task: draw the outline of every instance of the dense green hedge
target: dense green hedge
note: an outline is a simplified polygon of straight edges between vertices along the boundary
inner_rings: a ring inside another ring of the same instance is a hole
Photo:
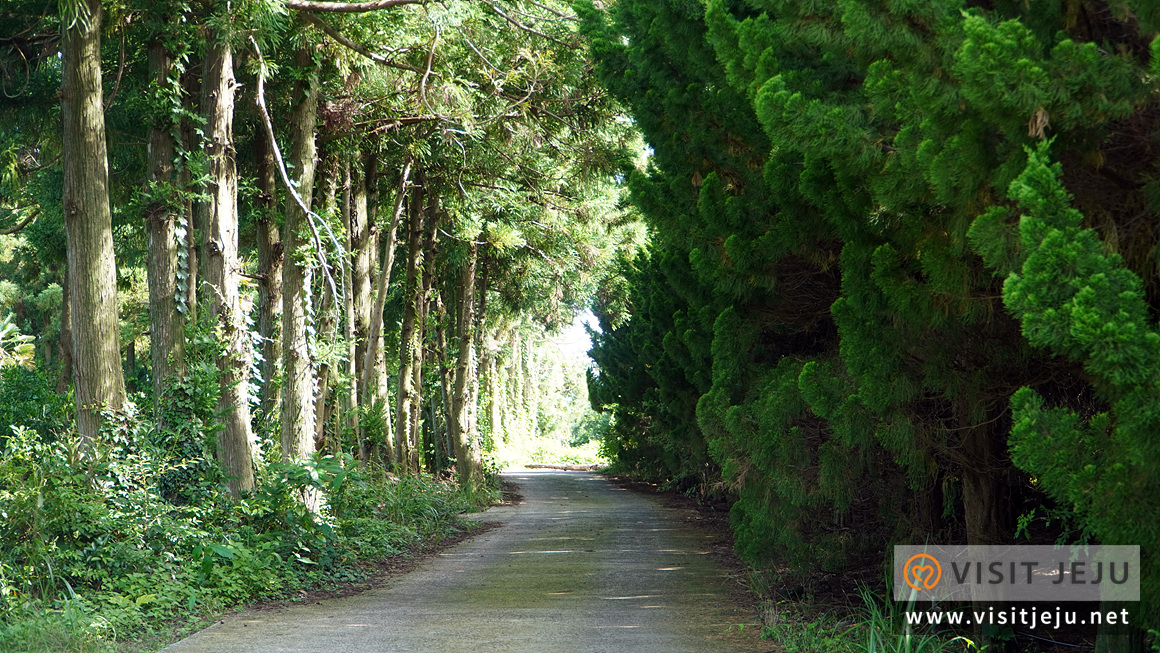
[[[801,571],[884,559],[889,543],[925,540],[986,544],[1012,541],[1019,515],[1053,500],[1102,543],[1141,544],[1145,560],[1157,560],[1160,450],[1155,444],[1160,336],[1157,331],[1160,188],[1155,142],[1157,106],[1156,9],[1146,2],[870,2],[858,0],[621,0],[608,10],[589,3],[579,8],[604,81],[632,113],[653,151],[646,169],[628,171],[633,197],[655,231],[653,249],[634,263],[627,324],[606,322],[593,354],[601,367],[591,380],[593,404],[617,415],[607,449],[625,466],[656,477],[724,484],[740,497],[733,514],[739,549],[754,561],[791,563]],[[1160,568],[1150,562],[1144,581],[1148,623],[1158,624]]]

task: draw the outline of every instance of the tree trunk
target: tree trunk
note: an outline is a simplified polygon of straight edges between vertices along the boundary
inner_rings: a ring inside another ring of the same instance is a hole
[[[382,411],[384,425],[387,430],[385,437],[392,463],[397,461],[394,451],[386,366],[383,331],[383,315],[390,278],[394,262],[397,234],[412,166],[410,159],[405,162],[398,184],[389,226],[384,235],[384,247],[383,262],[377,283],[377,294],[370,320],[366,354],[363,365],[362,387],[364,392],[363,403]]]
[[[373,280],[371,276],[373,252],[377,249],[375,234],[371,227],[368,208],[368,184],[375,184],[377,157],[371,156],[364,157],[355,152],[350,170],[349,197],[349,207],[345,212],[347,219],[348,250],[350,254],[350,324],[352,351],[352,379],[362,379],[367,349],[370,323],[373,309],[372,296]],[[351,394],[365,396],[365,388],[360,391]]]
[[[304,268],[298,261],[288,260],[283,264],[283,389],[281,443],[284,459],[299,460],[314,452],[315,416],[313,402],[314,381],[306,330]],[[296,56],[296,64],[306,74],[297,82],[290,125],[293,142],[291,157],[299,195],[308,208],[312,200],[316,160],[315,129],[318,100],[318,74],[308,50],[300,49]],[[307,242],[301,235],[308,218],[292,197],[287,197],[282,242],[287,244],[287,250],[293,252]]]
[[[455,447],[451,431],[452,415],[452,407],[451,403],[453,376],[449,361],[447,337],[448,314],[441,293],[434,298],[437,314],[434,321],[439,368],[440,393],[441,403],[443,410],[444,428],[439,443],[439,449],[444,459],[443,464],[455,457]]]
[[[327,362],[321,362],[318,366],[316,384],[314,413],[316,417],[314,440],[314,450],[321,452],[331,451],[326,430],[332,412],[331,405],[331,365]],[[337,332],[337,320],[335,314],[335,299],[328,284],[323,284],[323,301],[317,313],[319,317],[318,324],[319,342],[333,342]]]
[[[276,221],[276,173],[273,147],[263,129],[254,135],[255,157],[257,164],[257,182],[260,193],[258,204],[260,212],[257,219],[258,295],[258,315],[257,326],[262,342],[260,351],[262,356],[261,370],[262,384],[260,398],[261,415],[264,422],[271,424],[281,400],[281,382],[278,376],[279,363],[282,350],[280,321],[282,309],[282,269],[284,253]]]
[[[207,51],[203,81],[203,108],[205,116],[205,147],[209,160],[209,182],[205,190],[210,200],[198,203],[203,234],[201,238],[206,295],[223,350],[218,362],[220,389],[218,412],[222,427],[218,437],[217,455],[231,493],[236,496],[253,488],[254,483],[248,383],[250,336],[246,327],[239,289],[238,225],[237,198],[238,179],[233,134],[233,118],[237,85],[234,78],[232,52],[225,35],[218,35]]]
[[[108,185],[108,169],[100,62],[101,0],[81,0],[75,4],[84,15],[62,31],[62,93],[63,195],[71,308],[73,316],[83,316],[85,328],[72,333],[75,397],[79,435],[89,441],[98,437],[102,408],[121,410],[125,400],[125,388],[120,355],[116,276]]]
[[[184,376],[185,364],[184,312],[186,308],[184,293],[188,279],[188,269],[179,269],[179,247],[184,246],[184,231],[179,235],[176,228],[178,216],[183,207],[181,202],[175,199],[177,179],[174,164],[176,149],[172,130],[172,115],[157,115],[151,129],[148,154],[150,179],[155,197],[145,209],[145,214],[149,241],[147,267],[149,297],[150,343],[154,413],[160,430],[167,426],[161,418],[160,408],[165,388],[172,379]],[[150,76],[155,88],[167,88],[174,70],[173,59],[159,37],[149,45]],[[156,195],[162,189],[166,189],[162,195]]]
[[[475,296],[478,247],[473,241],[469,246],[468,256],[459,274],[455,338],[457,342],[458,354],[454,377],[449,426],[450,436],[454,449],[458,477],[462,485],[472,483],[477,479],[478,471],[475,464],[477,456],[470,421],[471,384],[476,362],[473,328],[475,323],[474,315],[476,305]]]
[[[437,236],[437,226],[441,216],[437,192],[428,192],[427,214],[424,221],[423,246],[421,257],[421,285],[416,307],[417,311],[416,318],[417,345],[413,350],[414,360],[412,370],[415,394],[411,409],[411,420],[412,450],[419,454],[423,449],[423,442],[421,438],[424,369],[426,357],[426,331],[431,292],[433,285]],[[414,469],[418,470],[420,457],[416,456]]]
[[[358,413],[360,392],[358,387],[362,357],[365,353],[366,324],[369,320],[370,304],[370,236],[367,220],[366,193],[363,174],[359,171],[364,162],[357,150],[346,164],[344,180],[343,213],[346,237],[346,248],[350,255],[349,273],[345,278],[344,298],[345,334],[348,348],[346,376],[350,386],[343,398],[349,427],[355,438],[360,458],[363,446]]]
[[[411,194],[408,230],[408,253],[404,291],[404,313],[402,322],[399,351],[400,363],[396,401],[395,430],[395,459],[404,473],[418,471],[411,461],[416,460],[412,445],[414,434],[412,430],[412,408],[416,401],[416,393],[419,389],[414,386],[414,365],[416,348],[422,346],[417,334],[422,332],[417,322],[420,307],[422,284],[421,272],[424,218],[425,212],[423,207],[425,178],[421,170],[418,176],[418,186]]]
[[[60,323],[60,360],[56,385],[56,390],[58,394],[66,393],[73,376],[72,355],[72,330],[70,284],[68,270],[61,276],[62,296],[62,303]]]

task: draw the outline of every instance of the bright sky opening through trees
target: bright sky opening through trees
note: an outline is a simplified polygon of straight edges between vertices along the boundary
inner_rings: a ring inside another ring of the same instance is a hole
[[[0,13],[0,650],[108,650],[118,630],[144,637],[161,623],[322,582],[352,560],[372,560],[450,527],[457,512],[492,500],[498,469],[534,462],[605,463],[618,472],[728,505],[738,554],[759,573],[818,592],[835,578],[880,594],[892,543],[1141,545],[1143,601],[1128,606],[1133,626],[1101,627],[1089,641],[1099,651],[1139,651],[1160,640],[1160,6],[1148,0],[574,0],[159,0],[2,0]],[[1015,630],[964,632],[994,650],[1026,650]]]

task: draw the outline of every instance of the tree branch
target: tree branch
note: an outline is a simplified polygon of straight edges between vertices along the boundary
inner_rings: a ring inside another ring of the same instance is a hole
[[[316,253],[323,271],[328,281],[333,297],[338,298],[344,297],[337,291],[337,286],[330,272],[330,265],[326,259],[322,241],[315,220],[320,221],[329,234],[339,256],[340,269],[344,276],[347,274],[346,253],[332,233],[324,220],[308,207],[289,178],[274,132],[272,121],[268,112],[264,96],[265,72],[265,63],[257,43],[252,34],[249,39],[258,57],[258,67],[256,102],[261,114],[267,137],[270,143],[278,171],[288,192],[305,215],[312,234]]]
[[[398,69],[420,73],[424,72],[417,68],[395,62],[381,55],[374,53],[368,48],[354,41],[343,35],[335,28],[313,13],[303,11],[301,15],[337,42],[353,51],[382,65]]]
[[[23,220],[14,226],[0,229],[0,235],[9,235],[14,234],[20,231],[33,221],[40,213],[40,209],[38,208],[33,211]]]
[[[385,9],[401,5],[416,4],[424,4],[427,0],[374,0],[367,2],[329,2],[313,0],[286,0],[286,7],[300,11],[313,12],[360,13]]]

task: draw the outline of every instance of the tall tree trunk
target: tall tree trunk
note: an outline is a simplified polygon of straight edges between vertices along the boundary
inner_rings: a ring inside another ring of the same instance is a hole
[[[434,321],[439,370],[440,392],[441,403],[443,410],[444,427],[439,443],[439,449],[444,459],[444,464],[455,456],[455,448],[451,431],[452,415],[453,408],[451,403],[453,376],[449,360],[447,336],[448,314],[440,292],[434,299],[437,315]]]
[[[412,464],[414,453],[410,444],[415,440],[412,430],[412,408],[416,401],[416,392],[420,390],[414,386],[414,374],[415,348],[423,346],[418,335],[422,331],[417,322],[422,289],[421,262],[423,239],[425,177],[421,169],[418,175],[418,187],[411,193],[408,229],[408,255],[406,265],[406,277],[404,289],[404,313],[401,328],[399,352],[400,362],[396,403],[395,426],[395,459],[405,473],[417,471]]]
[[[476,268],[479,248],[473,241],[469,246],[467,259],[460,271],[458,287],[457,312],[455,323],[458,354],[454,377],[454,387],[452,392],[449,430],[456,460],[457,473],[461,483],[468,484],[477,480],[478,472],[475,462],[477,457],[470,421],[471,383],[476,361],[473,329],[475,308]]]
[[[358,386],[360,353],[365,354],[365,321],[369,321],[370,258],[367,243],[370,235],[367,226],[365,184],[361,187],[363,176],[359,171],[363,164],[361,155],[357,151],[345,162],[343,192],[343,215],[346,239],[345,247],[350,256],[349,272],[344,278],[344,333],[347,344],[346,377],[350,386],[348,392],[344,393],[343,400],[347,423],[357,442],[358,451],[363,451],[358,412],[360,395]],[[358,331],[358,318],[355,311],[365,312],[362,333]],[[365,295],[356,299],[355,288],[359,278],[359,290]],[[363,256],[358,255],[356,248],[361,246],[365,252]],[[364,341],[361,352],[357,340],[361,337]]]
[[[331,365],[327,362],[323,362],[318,365],[316,384],[314,413],[316,417],[314,440],[314,449],[321,452],[332,451],[326,431],[332,411],[331,392]],[[323,284],[323,302],[317,313],[320,317],[318,327],[319,342],[333,342],[337,332],[337,320],[335,314],[335,299],[328,284]]]
[[[284,459],[298,460],[314,452],[315,418],[313,400],[314,381],[306,330],[304,268],[298,261],[288,260],[283,264],[283,389],[281,443]],[[296,86],[290,127],[293,141],[291,158],[299,195],[308,208],[312,200],[316,160],[315,130],[318,101],[318,73],[309,50],[302,48],[296,54],[296,64],[305,73]],[[292,253],[307,242],[301,235],[308,217],[293,198],[288,196],[284,220],[282,241]]]
[[[145,209],[149,242],[147,268],[149,296],[150,342],[154,412],[160,429],[165,430],[166,424],[161,420],[160,407],[165,388],[171,380],[185,376],[185,350],[184,325],[185,297],[178,294],[186,289],[182,282],[188,283],[188,270],[179,270],[179,247],[184,247],[184,238],[178,238],[177,218],[184,205],[176,198],[177,177],[174,162],[176,150],[172,129],[172,115],[157,115],[151,129],[148,154],[150,177],[154,192],[169,187],[163,195],[155,197]],[[159,37],[149,45],[150,76],[155,88],[167,88],[174,70],[173,59]]]
[[[201,234],[205,227],[198,223],[199,213],[195,211],[191,195],[187,193],[182,202],[182,213],[179,222],[183,222],[186,233],[184,242],[177,245],[185,247],[187,268],[186,307],[186,320],[196,323],[198,314],[198,298],[201,272],[200,265]],[[196,99],[201,97],[201,78],[190,68],[182,81],[184,90],[185,110],[191,115],[197,111]],[[184,151],[189,152],[199,146],[198,137],[190,120],[181,120],[180,132]],[[188,165],[183,165],[179,174],[181,188],[188,189],[193,187],[192,173]]]
[[[471,376],[469,380],[470,396],[468,404],[468,432],[472,434],[477,468],[481,468],[481,460],[482,435],[479,425],[479,400],[480,392],[478,352],[483,351],[483,340],[485,329],[487,310],[487,292],[489,280],[489,271],[488,260],[486,254],[479,263],[480,270],[476,280],[477,287],[475,293],[478,304],[474,314],[474,323],[470,328],[474,342],[474,349],[476,353],[476,358],[470,370]]]
[[[363,156],[357,152],[353,155],[350,171],[348,220],[347,224],[348,248],[351,257],[350,270],[351,289],[350,304],[351,339],[353,348],[351,378],[362,380],[368,345],[369,327],[374,307],[372,300],[372,259],[378,243],[369,218],[368,197],[368,186],[377,183],[377,156]],[[360,392],[352,393],[365,397],[365,389],[360,388]]]
[[[501,404],[500,387],[498,380],[497,364],[498,352],[490,346],[495,341],[489,338],[485,342],[485,346],[482,350],[485,362],[485,380],[488,392],[487,402],[488,414],[488,432],[492,442],[499,442],[503,439],[500,409]]]
[[[72,316],[84,316],[85,328],[73,332],[73,361],[78,430],[81,437],[90,440],[98,438],[102,408],[121,410],[125,400],[125,388],[120,355],[116,276],[108,185],[108,168],[100,62],[100,41],[102,10],[100,0],[80,0],[74,5],[83,15],[63,30],[62,41],[63,204],[65,220],[70,297]]]
[[[281,382],[278,377],[279,363],[282,350],[280,321],[282,309],[282,269],[284,252],[276,221],[276,172],[273,148],[264,129],[254,136],[255,156],[257,163],[257,183],[260,194],[258,204],[260,212],[257,219],[258,295],[258,314],[257,327],[262,340],[261,350],[262,358],[261,368],[262,384],[260,398],[261,419],[270,424],[281,401]]]
[[[220,389],[218,412],[223,427],[218,436],[217,454],[231,493],[236,496],[253,488],[254,483],[248,383],[250,336],[246,327],[239,289],[238,227],[236,155],[233,138],[233,120],[237,85],[234,78],[232,52],[225,35],[218,35],[207,50],[203,83],[203,108],[205,116],[205,147],[210,163],[209,182],[206,189],[209,200],[197,203],[204,231],[201,238],[206,294],[223,350],[218,362]]]
[[[383,332],[383,315],[388,288],[395,257],[397,234],[412,167],[409,158],[405,163],[399,179],[389,225],[383,236],[384,244],[383,262],[378,276],[376,297],[370,320],[366,352],[363,365],[362,387],[364,392],[363,403],[382,411],[387,432],[385,438],[392,462],[398,461],[394,455],[392,423],[390,412]],[[370,193],[368,193],[368,206],[370,206]]]
[[[329,449],[326,430],[331,414],[331,391],[330,378],[332,370],[329,361],[316,361],[314,400],[315,427],[314,438],[314,451],[325,452]],[[317,185],[321,190],[322,215],[332,215],[336,209],[339,184],[339,169],[341,165],[338,153],[324,149],[319,158]],[[333,341],[337,333],[336,298],[329,283],[323,283],[321,301],[314,313],[316,338],[316,342],[328,343]],[[336,271],[330,269],[332,276]],[[341,279],[340,283],[345,283],[345,279]]]
[[[423,227],[423,243],[420,261],[421,269],[420,291],[416,304],[416,317],[417,345],[413,350],[414,360],[412,370],[415,394],[411,409],[411,449],[417,454],[423,451],[423,442],[420,437],[423,411],[422,410],[426,353],[426,342],[427,320],[430,303],[430,296],[433,285],[437,236],[437,227],[441,216],[438,193],[428,191],[427,209]],[[421,457],[416,455],[414,462],[417,471]]]

